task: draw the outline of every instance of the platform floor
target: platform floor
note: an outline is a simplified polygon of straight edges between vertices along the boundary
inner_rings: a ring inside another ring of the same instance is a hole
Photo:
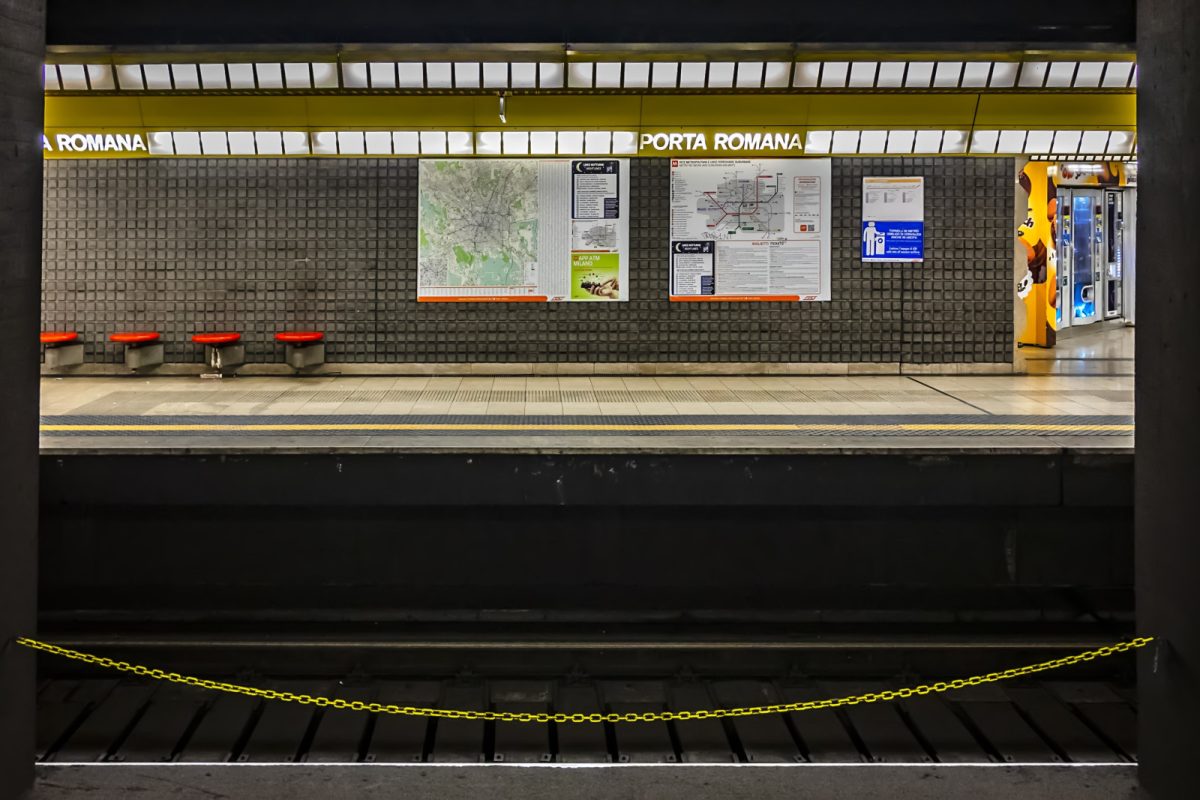
[[[1035,448],[1078,447],[1128,448],[1133,438],[1133,377],[1129,375],[1043,375],[1039,376],[641,377],[236,377],[212,381],[194,377],[71,377],[42,380],[42,450],[301,449],[481,449],[632,448],[708,450],[824,448],[933,447]]]

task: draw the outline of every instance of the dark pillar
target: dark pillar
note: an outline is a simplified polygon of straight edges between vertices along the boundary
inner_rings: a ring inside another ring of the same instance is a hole
[[[1200,5],[1193,0],[1156,0],[1138,3],[1138,123],[1139,169],[1137,314],[1136,572],[1139,630],[1160,640],[1139,657],[1139,772],[1142,784],[1156,798],[1195,797],[1197,728],[1200,723],[1200,543],[1196,498],[1200,469],[1200,248],[1195,239],[1200,216],[1200,154],[1195,139],[1200,127]]]
[[[43,114],[42,68],[45,52],[45,0],[0,0],[0,713],[0,798],[18,798],[30,787],[33,775],[35,674],[33,654],[13,643],[14,636],[33,632],[36,620],[38,347],[42,184],[41,137]]]

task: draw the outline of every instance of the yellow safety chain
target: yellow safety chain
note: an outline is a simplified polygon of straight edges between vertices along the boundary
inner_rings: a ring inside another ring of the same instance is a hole
[[[197,678],[76,651],[21,636],[15,642],[26,647],[97,666],[179,684],[233,694],[339,709],[386,714],[447,719],[545,723],[661,722],[728,718],[827,709],[929,695],[1048,671],[1140,648],[1154,641],[1154,637],[1143,637],[1039,663],[971,677],[911,687],[829,699],[727,709],[633,713],[527,713],[462,710],[391,705],[283,692]]]

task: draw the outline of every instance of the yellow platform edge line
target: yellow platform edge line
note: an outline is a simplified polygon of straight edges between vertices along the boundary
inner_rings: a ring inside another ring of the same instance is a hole
[[[42,424],[39,429],[44,433],[69,432],[318,432],[402,431],[409,432],[432,431],[513,431],[587,432],[592,431],[668,432],[779,431],[806,432],[859,431],[949,432],[982,430],[1042,432],[1046,431],[1133,432],[1134,424],[974,423],[736,423],[540,423],[529,424],[507,423],[299,423],[196,424],[166,423],[162,424]]]

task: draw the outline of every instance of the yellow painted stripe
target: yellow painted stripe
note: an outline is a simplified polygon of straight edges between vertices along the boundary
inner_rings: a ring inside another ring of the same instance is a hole
[[[895,424],[853,423],[695,423],[545,423],[541,424],[495,423],[306,423],[192,424],[169,423],[165,424],[46,424],[39,426],[42,432],[274,432],[445,431],[501,431],[524,432],[543,431],[568,432],[611,431],[719,432],[726,431],[890,431],[923,432],[995,431],[1030,432],[1048,431],[1069,432],[1133,432],[1134,424],[979,423],[901,423]]]

